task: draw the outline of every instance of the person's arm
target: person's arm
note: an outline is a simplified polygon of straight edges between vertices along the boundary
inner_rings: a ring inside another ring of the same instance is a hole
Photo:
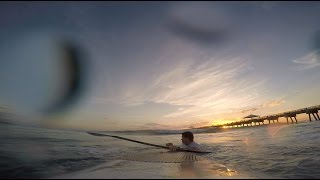
[[[171,143],[167,143],[166,145],[169,149],[171,151],[177,151],[175,150],[179,149],[179,147],[174,145]]]

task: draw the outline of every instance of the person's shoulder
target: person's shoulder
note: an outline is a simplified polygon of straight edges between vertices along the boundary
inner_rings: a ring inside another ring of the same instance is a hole
[[[200,143],[195,142],[194,140],[193,143],[198,144]]]
[[[193,146],[200,147],[200,144],[197,143],[193,141],[190,145]]]

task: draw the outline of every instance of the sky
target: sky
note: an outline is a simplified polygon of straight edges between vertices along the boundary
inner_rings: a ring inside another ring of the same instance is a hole
[[[267,115],[316,105],[320,105],[320,22],[320,2],[265,2],[258,2],[0,2],[0,9],[0,55],[2,59],[0,101],[4,106],[7,102],[13,102],[28,110],[45,106],[47,102],[59,97],[65,75],[55,60],[60,58],[59,51],[53,46],[57,34],[70,39],[80,48],[86,72],[84,92],[70,110],[50,120],[55,126],[79,129],[104,130],[171,129],[179,129],[215,125],[237,121],[250,114]]]

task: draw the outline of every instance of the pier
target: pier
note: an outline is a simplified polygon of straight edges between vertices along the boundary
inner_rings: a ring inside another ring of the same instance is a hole
[[[259,117],[261,116],[251,114],[243,118],[243,120],[225,124],[217,126],[215,127],[227,127],[231,128],[234,127],[251,126],[264,125],[266,120],[266,124],[275,123],[279,123],[279,118],[285,118],[288,124],[291,123],[298,123],[298,120],[296,116],[299,114],[308,114],[310,122],[313,119],[317,121],[320,120],[319,114],[318,113],[320,109],[320,105],[316,105],[318,106],[313,106],[285,112],[264,116]]]

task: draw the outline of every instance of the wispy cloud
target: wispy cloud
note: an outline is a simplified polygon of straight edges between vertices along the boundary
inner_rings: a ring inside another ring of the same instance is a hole
[[[259,108],[255,107],[255,108],[246,109],[239,111],[243,114],[244,114],[255,111],[259,110]]]
[[[202,122],[198,122],[189,124],[189,128],[196,128],[206,126],[211,125],[211,122],[209,121],[200,121]]]
[[[282,105],[283,104],[286,102],[285,99],[286,98],[279,98],[281,99],[271,100],[266,102],[259,105],[253,107],[247,108],[240,110],[236,110],[232,112],[234,113],[238,113],[240,112],[242,114],[246,114],[261,110],[262,109],[270,108]]]
[[[155,123],[146,123],[138,127],[145,129],[154,129],[152,130],[160,129],[158,130],[165,129],[171,129],[172,127],[173,126],[163,124]]]
[[[278,100],[273,100],[263,104],[262,105],[261,107],[263,108],[266,107],[273,107],[281,105],[281,104],[285,103],[285,100],[284,99],[280,99]]]
[[[263,79],[256,76],[250,76],[254,69],[251,65],[249,57],[237,57],[218,57],[207,58],[200,63],[199,61],[188,59],[175,64],[162,71],[157,75],[153,74],[153,78],[148,82],[135,82],[133,87],[129,86],[125,91],[120,91],[114,97],[96,98],[91,100],[96,103],[117,104],[124,108],[132,108],[136,106],[142,107],[148,105],[148,103],[163,104],[172,107],[171,111],[162,114],[162,118],[169,119],[174,119],[175,125],[184,126],[186,126],[186,120],[189,121],[187,127],[192,126],[196,127],[210,125],[209,119],[228,117],[236,112],[239,114],[257,110],[263,106],[270,106],[279,104],[281,102],[267,102],[270,104],[263,104],[254,106],[261,101],[261,97],[264,96],[265,84],[267,79]],[[145,124],[143,128],[170,128],[159,124]],[[166,125],[165,121],[161,121]],[[175,126],[170,124],[171,127]]]
[[[319,55],[320,53],[319,49],[318,51],[314,51],[310,53],[299,59],[293,60],[293,64],[294,63],[301,65],[297,68],[300,70],[305,70],[313,68],[320,66],[320,57]]]
[[[263,86],[266,80],[249,80],[251,79],[240,77],[243,75],[252,69],[252,68],[246,58],[234,57],[236,58],[227,57],[220,59],[211,59],[201,64],[190,63],[182,64],[169,70],[162,75],[155,79],[151,85],[133,96],[126,98],[126,104],[141,103],[148,101],[158,103],[164,103],[177,106],[183,106],[186,108],[181,108],[172,113],[165,115],[165,117],[180,117],[185,116],[194,117],[209,116],[223,112],[230,107],[242,107],[245,103],[249,104],[256,100],[259,96],[259,92],[262,92]]]
[[[175,83],[171,82],[172,77],[163,78],[162,83],[159,83],[158,86],[166,86],[168,87],[167,91],[157,95],[154,101],[168,103],[176,105],[188,105],[189,107],[166,115],[165,117],[176,117],[183,116],[200,117],[211,116],[225,111],[231,107],[241,107],[245,103],[251,103],[259,97],[259,93],[265,82],[265,80],[252,80],[241,78],[241,75],[249,70],[249,63],[240,58],[229,59],[225,59],[224,63],[219,62],[218,64],[209,62],[190,69],[190,67],[181,71],[173,77],[179,76],[184,77]]]

